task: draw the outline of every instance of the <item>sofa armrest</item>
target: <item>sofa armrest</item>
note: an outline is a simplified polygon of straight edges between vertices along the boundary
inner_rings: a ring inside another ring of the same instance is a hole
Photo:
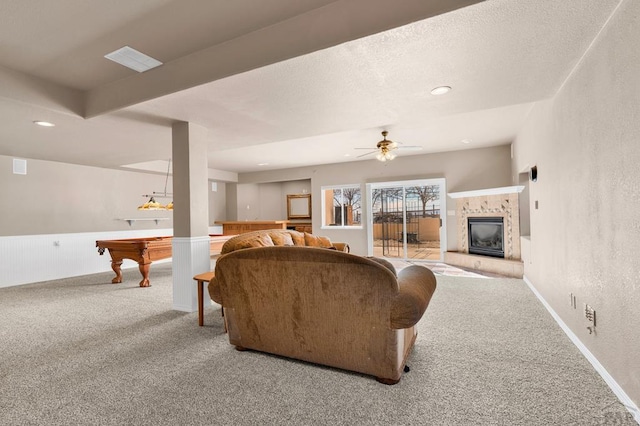
[[[436,288],[436,278],[432,271],[425,267],[416,265],[412,265],[401,270],[398,276],[399,291],[397,297],[392,301],[390,317],[390,326],[394,329],[402,329],[411,327],[418,323],[426,309]]]
[[[348,244],[347,243],[339,242],[333,242],[332,245],[337,251],[340,251],[348,253],[350,252],[350,248]]]
[[[210,281],[208,285],[208,291],[211,299],[217,303],[221,305],[222,305],[222,298],[221,296],[219,284],[217,282],[215,277],[213,277]]]

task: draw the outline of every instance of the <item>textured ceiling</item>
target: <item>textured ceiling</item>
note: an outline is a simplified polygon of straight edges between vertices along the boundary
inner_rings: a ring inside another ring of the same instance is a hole
[[[619,4],[620,0],[517,0],[459,1],[408,1],[396,4],[389,10],[383,0],[298,0],[256,1],[138,0],[134,2],[72,1],[40,2],[33,0],[0,2],[0,154],[108,167],[166,159],[171,155],[171,123],[177,120],[191,121],[209,129],[209,167],[238,172],[355,160],[363,151],[355,148],[374,146],[384,128],[390,131],[389,138],[405,144],[423,146],[423,151],[401,152],[401,156],[505,144],[512,141],[533,103],[555,94]],[[104,59],[103,55],[127,44],[166,63],[156,70],[139,74]],[[445,84],[454,89],[445,96],[431,96],[431,88]],[[31,124],[36,119],[56,122],[55,128],[44,129]]]

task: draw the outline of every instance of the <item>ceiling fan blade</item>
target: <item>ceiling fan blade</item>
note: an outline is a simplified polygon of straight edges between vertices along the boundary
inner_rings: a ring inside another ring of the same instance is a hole
[[[412,150],[414,151],[421,150],[424,148],[421,146],[399,146],[394,149],[401,150]]]
[[[372,150],[372,148],[370,147],[365,147],[367,148],[361,147],[357,147],[353,149],[360,150]]]
[[[360,155],[355,158],[359,158],[362,157],[373,154],[379,151],[377,150],[373,150],[373,151],[363,154]]]

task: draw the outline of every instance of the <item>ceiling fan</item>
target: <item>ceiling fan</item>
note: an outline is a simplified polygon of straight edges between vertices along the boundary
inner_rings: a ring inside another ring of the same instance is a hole
[[[376,153],[376,159],[383,162],[388,160],[392,160],[396,158],[396,154],[392,151],[399,150],[420,150],[423,148],[420,146],[407,146],[403,145],[401,146],[397,143],[393,141],[385,139],[388,133],[386,130],[381,132],[383,136],[383,140],[378,142],[375,149],[367,148],[354,148],[357,149],[367,149],[371,151],[361,155],[356,158],[358,158],[366,156],[372,154]]]

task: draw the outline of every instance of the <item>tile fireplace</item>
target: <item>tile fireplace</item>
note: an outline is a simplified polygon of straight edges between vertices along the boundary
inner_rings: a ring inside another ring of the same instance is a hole
[[[452,265],[521,278],[523,273],[523,266],[521,256],[518,195],[524,189],[523,185],[452,193],[447,194],[456,201],[455,220],[457,231],[457,251],[446,251],[445,256],[445,262]]]

